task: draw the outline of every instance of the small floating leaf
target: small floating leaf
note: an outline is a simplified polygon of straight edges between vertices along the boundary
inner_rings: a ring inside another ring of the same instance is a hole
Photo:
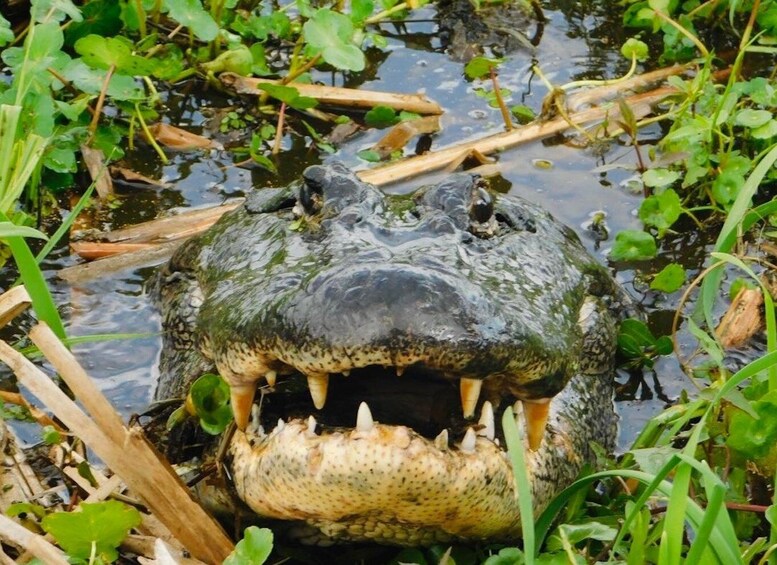
[[[610,255],[611,259],[615,261],[635,261],[651,259],[657,255],[657,245],[652,235],[640,230],[625,230],[617,233]]]
[[[389,107],[380,105],[374,107],[365,114],[365,122],[368,126],[376,128],[383,128],[394,125],[400,121],[399,117],[393,109]]]
[[[667,189],[662,193],[648,197],[641,203],[639,211],[639,217],[645,225],[657,228],[659,237],[662,237],[667,230],[676,222],[680,215],[682,210],[680,198],[675,191],[671,189]]]
[[[464,71],[466,76],[471,79],[478,79],[483,78],[489,75],[492,69],[496,68],[505,60],[501,59],[491,59],[479,56],[470,60],[465,67]]]
[[[670,185],[680,178],[680,173],[676,171],[672,171],[664,168],[658,168],[656,169],[649,169],[642,174],[642,179],[645,185],[652,188],[657,188]]]
[[[669,293],[674,292],[680,288],[684,283],[686,274],[684,268],[678,264],[674,263],[670,263],[656,275],[650,285],[651,289]]]

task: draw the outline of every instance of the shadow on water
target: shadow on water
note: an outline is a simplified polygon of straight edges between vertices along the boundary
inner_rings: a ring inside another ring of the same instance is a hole
[[[599,242],[585,228],[592,213],[604,210],[610,237],[619,230],[641,227],[635,213],[642,197],[623,188],[635,159],[633,149],[617,142],[596,151],[571,147],[558,137],[550,141],[533,143],[499,154],[503,188],[549,208],[561,221],[573,227],[591,252],[605,265],[612,239]],[[433,138],[432,149],[501,130],[501,115],[473,93],[473,85],[463,79],[462,66],[446,54],[432,8],[424,8],[403,24],[382,24],[389,45],[385,51],[371,50],[369,67],[358,76],[318,73],[316,78],[326,84],[399,92],[421,91],[444,106],[443,130]],[[169,183],[164,189],[122,187],[114,206],[97,214],[97,227],[119,227],[153,218],[170,209],[216,204],[256,187],[279,186],[297,178],[305,167],[322,161],[308,136],[286,135],[278,162],[278,177],[262,169],[234,166],[241,159],[228,152],[172,153],[170,162],[164,165],[148,146],[141,145],[128,152],[123,166]],[[530,70],[537,61],[545,74],[555,85],[579,79],[603,79],[622,75],[630,65],[618,52],[626,36],[620,25],[620,15],[609,2],[547,1],[547,22],[535,53],[522,48],[512,53],[500,72],[501,85],[513,94],[509,104],[526,104],[538,111],[546,91]],[[89,283],[70,286],[55,278],[55,270],[78,262],[63,245],[44,265],[71,335],[159,332],[159,320],[143,288],[154,269],[139,269]],[[95,343],[73,347],[75,353],[106,394],[125,416],[142,411],[149,403],[156,377],[160,340],[156,335],[141,339]],[[648,419],[688,386],[673,359],[661,359],[652,373],[620,374],[622,401],[618,404],[623,417],[620,445],[627,446]],[[237,102],[221,94],[203,89],[201,83],[190,82],[165,93],[166,121],[206,135],[218,130],[214,110]],[[627,265],[612,265],[616,276],[649,314],[655,330],[667,331],[667,312],[672,312],[678,296],[653,294]],[[705,238],[693,233],[665,242],[663,254],[643,272],[657,272],[669,261],[679,262],[691,272],[698,271],[704,257]],[[323,160],[337,159],[355,168],[367,167],[356,152],[377,142],[383,132],[368,130]],[[421,183],[433,182],[442,175],[438,174],[388,187],[387,192],[408,192]],[[28,320],[20,327],[4,330],[1,336],[12,341],[21,337]],[[38,441],[38,428],[21,426],[20,433],[29,442]],[[646,145],[658,138],[658,129],[648,129],[641,134]],[[7,374],[0,374],[0,387],[13,388]],[[539,159],[551,161],[550,169],[533,165]],[[618,163],[625,168],[595,169]],[[7,268],[4,277],[14,277]]]

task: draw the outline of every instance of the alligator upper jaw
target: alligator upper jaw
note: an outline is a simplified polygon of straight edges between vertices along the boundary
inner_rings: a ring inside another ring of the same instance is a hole
[[[417,378],[419,371],[413,367],[408,370],[404,366],[400,368],[390,367],[360,369],[332,377],[328,374],[308,375],[305,378],[314,409],[321,410],[325,408],[332,378],[339,385],[346,381],[358,383],[373,391],[376,383],[374,373],[379,373],[383,383],[387,374],[391,374],[393,382],[388,386],[397,389],[404,389],[411,383],[428,382],[429,371],[420,371],[422,378]],[[257,379],[243,380],[228,377],[227,381],[230,385],[233,410],[238,428],[244,431],[248,424],[255,396]],[[521,411],[524,415],[527,434],[530,450],[538,449],[544,436],[549,410],[549,398],[523,402]],[[458,399],[461,409],[459,420],[472,421],[485,383],[488,377],[483,378],[458,378]],[[444,383],[443,390],[429,390],[417,392],[418,395],[433,398],[443,395],[450,396],[452,382],[456,381],[455,377],[434,375],[436,382]],[[274,389],[278,381],[276,371],[269,371],[265,376],[269,388]],[[447,406],[452,408],[456,400],[447,397]],[[505,391],[493,391],[498,393],[499,400],[505,396]],[[409,411],[417,407],[408,407]],[[492,432],[490,439],[495,439]],[[493,416],[491,425],[493,429]]]

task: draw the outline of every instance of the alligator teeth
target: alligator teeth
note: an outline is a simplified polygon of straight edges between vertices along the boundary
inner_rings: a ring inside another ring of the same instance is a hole
[[[236,425],[240,430],[245,431],[249,421],[251,414],[256,387],[256,382],[253,381],[248,384],[244,384],[230,385],[231,404]]]
[[[471,418],[474,414],[477,403],[479,398],[483,380],[477,379],[462,378],[460,381],[460,390],[463,413],[463,418]]]
[[[490,401],[484,401],[481,412],[481,417],[479,421],[481,428],[477,433],[477,435],[484,437],[490,440],[494,440],[495,436],[495,424],[493,407]]]
[[[277,372],[274,370],[270,370],[265,374],[265,378],[267,383],[270,387],[275,387],[276,382],[277,378]]]
[[[344,377],[346,377],[350,376],[351,371],[349,370],[343,370],[341,372]]]
[[[360,432],[368,432],[372,430],[374,426],[373,418],[370,410],[366,402],[361,402],[357,414],[356,430]]]
[[[532,451],[536,451],[540,446],[544,437],[549,411],[550,399],[539,399],[541,400],[523,401],[523,409],[526,421],[526,429],[529,443],[529,447]]]
[[[250,434],[256,435],[260,437],[264,436],[264,431],[261,425],[260,410],[259,406],[254,404],[251,409],[251,418],[247,427],[246,431]]]
[[[400,377],[403,375],[406,368],[407,367],[401,366],[396,366],[396,374],[399,378]]]
[[[443,451],[447,450],[449,446],[448,443],[449,442],[448,431],[447,429],[443,429],[434,440],[434,444],[437,449]]]
[[[308,417],[306,434],[309,436],[314,436],[316,435],[316,431],[317,423],[315,418],[312,415]]]
[[[460,446],[461,451],[470,453],[474,453],[475,449],[476,441],[476,435],[472,427],[469,427],[466,432]]]
[[[307,381],[313,403],[316,409],[321,410],[324,406],[326,402],[329,378],[329,375],[324,373],[317,374],[311,374],[307,375]]]
[[[281,418],[279,418],[275,429],[274,431],[279,432],[283,430],[285,426],[285,423],[283,419]]]

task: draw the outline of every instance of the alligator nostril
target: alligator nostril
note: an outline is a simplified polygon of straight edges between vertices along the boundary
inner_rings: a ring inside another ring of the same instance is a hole
[[[472,192],[472,200],[470,206],[469,213],[470,217],[474,222],[482,224],[488,222],[492,217],[494,210],[493,198],[484,188],[480,187]]]

